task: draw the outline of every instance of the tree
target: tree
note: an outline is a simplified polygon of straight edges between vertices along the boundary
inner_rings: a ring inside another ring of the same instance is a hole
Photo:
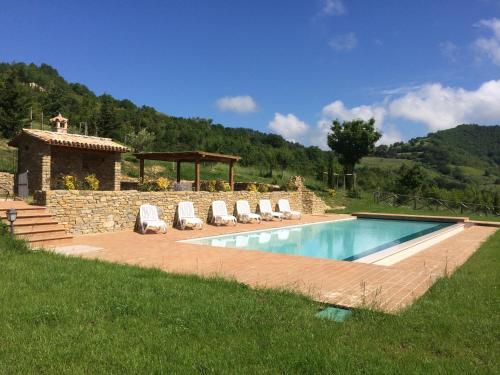
[[[6,137],[10,137],[14,135],[23,128],[28,110],[29,96],[28,98],[27,89],[21,84],[20,84],[14,72],[10,72],[5,81],[0,87],[0,129],[2,134]]]
[[[113,99],[110,95],[105,94],[100,97],[101,104],[97,123],[98,127],[98,134],[104,136],[113,136],[117,129],[118,124],[115,111]]]
[[[128,143],[131,145],[135,152],[142,152],[146,150],[153,142],[155,138],[154,134],[150,133],[146,128],[140,130],[140,131],[136,133],[132,132],[128,134]]]
[[[427,179],[426,173],[420,166],[416,164],[412,167],[408,167],[405,163],[400,168],[398,172],[397,189],[402,193],[417,194],[421,191]]]
[[[355,165],[365,156],[373,152],[375,143],[381,138],[381,134],[375,130],[375,118],[367,121],[357,119],[350,121],[345,121],[341,124],[338,120],[334,120],[329,134],[327,139],[328,145],[338,156],[338,161],[343,167],[345,174],[350,174],[354,172]]]

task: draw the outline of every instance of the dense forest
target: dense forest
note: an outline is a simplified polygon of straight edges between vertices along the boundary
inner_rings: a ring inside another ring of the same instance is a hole
[[[1,63],[0,68],[0,124],[3,137],[8,138],[30,123],[30,109],[36,123],[40,123],[43,114],[46,127],[50,118],[60,112],[70,120],[71,132],[82,132],[86,124],[89,134],[109,137],[133,146],[137,150],[171,151],[182,150],[200,150],[238,155],[242,156],[241,164],[259,166],[263,173],[272,174],[273,169],[292,169],[301,174],[321,173],[326,169],[327,153],[316,147],[305,147],[300,144],[287,141],[279,135],[265,133],[245,128],[232,128],[213,123],[211,119],[193,118],[182,118],[165,115],[148,106],[138,107],[129,100],[117,100],[107,94],[97,96],[84,85],[77,83],[68,83],[52,66],[18,63]]]
[[[155,151],[200,150],[240,155],[242,165],[256,167],[262,177],[273,177],[273,171],[286,169],[305,176],[312,176],[323,182],[326,170],[332,175],[341,169],[332,154],[315,147],[306,147],[300,144],[287,141],[280,136],[243,128],[233,128],[214,123],[209,119],[172,117],[147,106],[138,107],[128,99],[118,100],[107,94],[98,96],[81,83],[68,83],[52,66],[17,63],[0,63],[0,135],[9,139],[23,127],[29,126],[32,114],[34,127],[40,128],[43,114],[43,123],[48,130],[48,119],[60,112],[69,119],[74,133],[83,132],[86,126],[90,135],[106,136],[127,144],[140,151],[147,150]],[[489,191],[498,191],[500,186],[500,126],[459,125],[455,128],[429,134],[409,141],[376,147],[373,155],[357,166],[358,185],[366,190],[382,189],[396,191],[401,187],[400,176],[408,172],[408,168],[414,165],[420,165],[427,193],[445,195],[444,191],[454,194],[458,191]],[[410,170],[409,174],[419,174],[419,171]],[[330,184],[334,186],[334,179],[330,178]]]

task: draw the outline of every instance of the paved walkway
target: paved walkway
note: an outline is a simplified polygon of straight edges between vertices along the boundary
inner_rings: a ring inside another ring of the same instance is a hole
[[[258,224],[239,224],[235,227],[219,227],[208,225],[201,231],[169,229],[167,235],[157,234],[143,235],[129,231],[75,237],[74,244],[96,246],[104,250],[78,254],[82,257],[157,268],[170,272],[230,278],[252,286],[290,289],[307,295],[318,301],[349,307],[369,307],[388,312],[396,312],[409,305],[416,298],[422,295],[439,277],[452,272],[467,260],[496,229],[491,227],[470,226],[458,234],[391,266],[384,266],[247,250],[238,250],[175,242],[178,240],[276,227],[341,219],[349,215],[305,215],[301,221],[289,221]]]

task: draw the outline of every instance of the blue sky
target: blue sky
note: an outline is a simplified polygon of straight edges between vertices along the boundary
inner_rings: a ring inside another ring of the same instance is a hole
[[[7,62],[18,61],[51,64],[69,81],[83,83],[98,94],[106,92],[118,98],[128,98],[140,105],[145,104],[172,115],[208,117],[227,126],[240,126],[275,132],[300,143],[323,145],[330,120],[375,117],[386,142],[409,138],[465,122],[500,124],[500,0],[402,1],[321,0],[141,1],[40,1],[2,0],[0,19],[0,59]]]

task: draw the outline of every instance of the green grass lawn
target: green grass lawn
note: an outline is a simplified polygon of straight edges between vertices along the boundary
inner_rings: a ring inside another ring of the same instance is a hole
[[[315,315],[323,306],[304,297],[287,292],[251,289],[236,282],[168,274],[161,271],[65,257],[44,252],[28,252],[23,244],[6,237],[0,237],[0,374],[179,373],[289,373],[444,374],[499,373],[499,317],[500,296],[498,271],[500,264],[500,232],[493,237],[460,269],[451,277],[438,281],[425,296],[399,315],[395,316],[368,311],[358,311],[344,324],[315,319]]]

